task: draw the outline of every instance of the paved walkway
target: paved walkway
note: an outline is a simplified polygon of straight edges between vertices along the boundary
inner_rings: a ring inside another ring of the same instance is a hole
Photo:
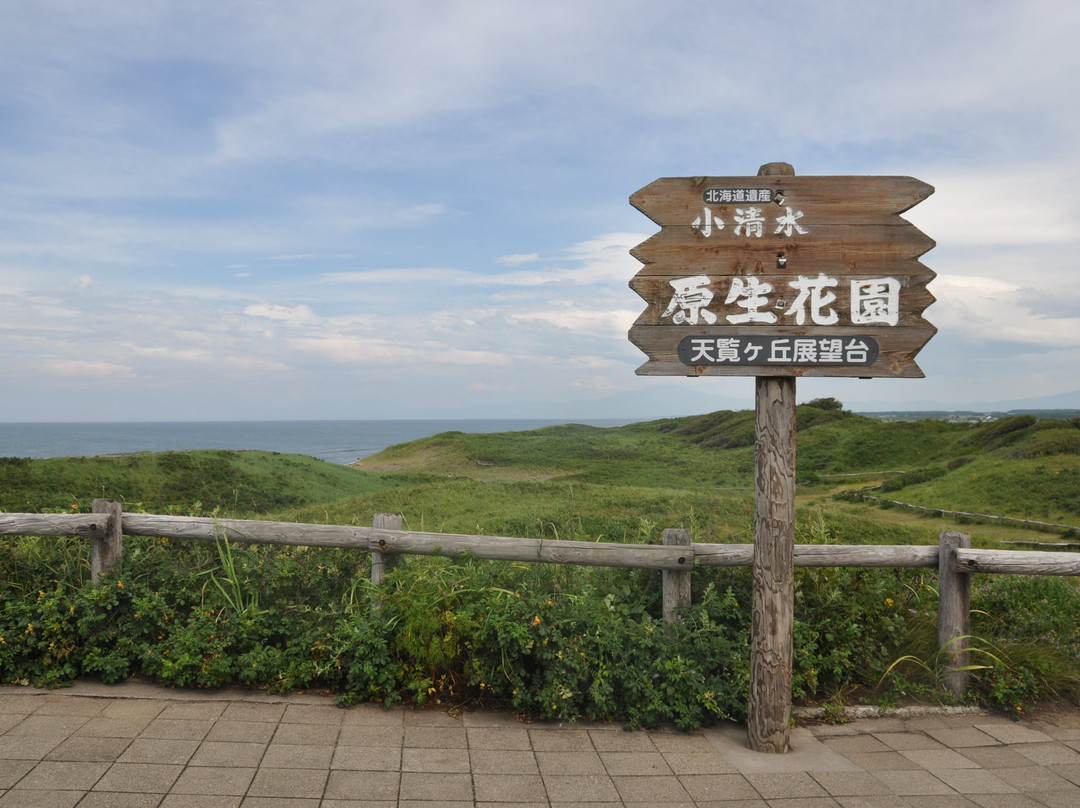
[[[744,728],[730,724],[695,732],[627,732],[616,726],[525,724],[504,713],[471,712],[458,719],[439,712],[365,705],[339,710],[326,696],[168,691],[136,682],[112,687],[84,683],[59,692],[0,686],[0,808],[388,808],[392,806],[494,808],[647,806],[651,808],[784,808],[809,807],[878,808],[978,806],[982,808],[1080,807],[1080,718],[1073,712],[1014,723],[1004,717],[984,714],[862,719],[845,725],[796,728],[792,735],[793,751],[783,756],[754,754],[743,747]]]

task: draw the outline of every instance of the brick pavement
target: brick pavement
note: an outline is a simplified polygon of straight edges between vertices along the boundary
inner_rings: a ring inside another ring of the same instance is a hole
[[[674,731],[626,732],[614,725],[521,723],[509,714],[480,711],[455,718],[436,711],[363,705],[339,710],[328,697],[313,695],[272,696],[254,691],[180,692],[134,682],[112,687],[81,683],[62,692],[0,686],[0,808],[435,808],[504,808],[648,806],[652,808],[931,808],[1077,808],[1080,804],[1080,717],[1072,711],[1014,723],[1003,716],[979,714],[864,719],[837,726],[797,727],[792,733],[793,750],[784,756],[756,754],[744,748],[744,728],[730,723],[688,734]]]

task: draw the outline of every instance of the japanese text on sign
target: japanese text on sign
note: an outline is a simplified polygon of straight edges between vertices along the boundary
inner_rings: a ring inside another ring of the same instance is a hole
[[[807,226],[800,221],[804,216],[803,211],[794,209],[790,206],[783,206],[783,212],[770,221],[763,208],[752,206],[735,208],[733,233],[735,237],[762,238],[769,229],[773,235],[782,235],[788,238],[798,235],[806,235],[810,232]],[[701,213],[691,222],[691,227],[705,237],[710,238],[724,230],[728,223],[706,205]]]
[[[837,366],[869,366],[878,360],[881,351],[876,340],[868,336],[823,337],[744,336],[736,337],[712,337],[690,336],[682,339],[678,346],[678,358],[685,365],[720,365],[725,364],[762,366],[766,365]]]
[[[782,316],[796,325],[812,324],[825,326],[838,324],[841,318],[835,291],[841,285],[838,279],[819,273],[816,277],[799,275],[786,284],[797,294],[788,302],[782,290],[774,290],[773,284],[749,275],[732,277],[722,304],[730,312],[722,316],[730,325],[763,324],[783,324]],[[850,303],[846,312],[849,324],[896,326],[899,322],[901,281],[891,277],[878,278],[857,278],[849,280]],[[673,293],[662,315],[677,324],[697,325],[701,323],[712,325],[718,322],[720,314],[710,309],[719,296],[713,291],[714,282],[708,275],[696,275],[668,280]]]

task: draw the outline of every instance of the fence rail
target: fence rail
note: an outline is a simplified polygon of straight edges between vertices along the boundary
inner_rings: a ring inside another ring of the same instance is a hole
[[[372,553],[372,580],[379,584],[385,555],[404,554],[458,557],[467,554],[480,559],[650,569],[664,573],[664,615],[668,619],[690,603],[690,574],[695,565],[706,567],[752,566],[754,550],[753,544],[690,543],[688,530],[665,529],[661,545],[607,543],[398,530],[400,516],[377,514],[372,527],[123,513],[117,500],[94,500],[94,514],[0,514],[0,535],[50,536],[88,538],[92,541],[91,566],[94,582],[122,555],[122,536],[142,536],[182,540],[231,541],[281,545],[354,549]],[[958,696],[967,690],[967,672],[962,669],[968,650],[971,573],[1030,575],[1080,575],[1080,555],[1064,552],[971,549],[968,533],[944,532],[938,546],[878,545],[795,545],[795,567],[938,568],[939,583],[939,645],[953,656],[955,668],[945,683]]]

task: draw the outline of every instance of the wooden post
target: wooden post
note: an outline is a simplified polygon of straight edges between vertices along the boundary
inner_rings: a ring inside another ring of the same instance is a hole
[[[956,550],[971,548],[970,534],[946,531],[941,534],[939,540],[939,593],[938,638],[939,649],[947,661],[947,666],[943,676],[943,683],[948,691],[958,697],[966,695],[970,674],[970,670],[963,670],[970,662],[969,646],[970,626],[970,575],[956,569]]]
[[[755,537],[754,541],[750,689],[748,704],[748,745],[753,751],[779,753],[788,751],[792,686],[794,589],[795,467],[795,377],[756,377]]]
[[[683,571],[662,570],[662,604],[663,620],[667,623],[675,622],[676,616],[691,606],[691,570]],[[662,543],[666,546],[691,546],[691,538],[689,530],[683,529],[664,529],[662,535]]]
[[[93,538],[91,544],[91,573],[92,583],[98,583],[101,576],[108,572],[122,554],[122,504],[118,499],[94,499],[92,506],[92,513],[106,516],[106,529]]]
[[[388,561],[386,555],[381,551],[371,550],[370,554],[371,574],[370,572],[371,582],[376,587],[382,584]],[[403,519],[401,514],[393,514],[382,513],[373,515],[373,529],[401,530],[403,526]],[[372,596],[372,608],[376,611],[381,611],[383,603],[374,590]]]

